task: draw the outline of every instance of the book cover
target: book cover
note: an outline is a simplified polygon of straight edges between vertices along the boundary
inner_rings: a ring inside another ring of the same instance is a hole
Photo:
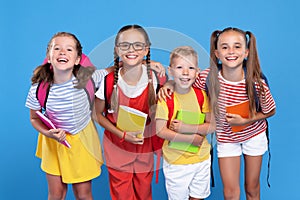
[[[226,112],[228,113],[237,114],[244,118],[249,118],[249,100],[248,100],[241,102],[241,103],[229,106],[226,106]],[[233,132],[238,132],[242,130],[248,126],[248,124],[244,125],[238,126],[231,126]]]
[[[37,116],[38,116],[43,123],[50,129],[56,129],[55,125],[53,124],[49,118],[48,118],[43,114],[39,111],[36,111]],[[66,146],[66,147],[71,148],[71,145],[69,144],[67,140],[63,141],[60,143]]]
[[[181,120],[183,123],[188,124],[203,124],[205,119],[205,114],[200,112],[194,112],[182,110],[178,110],[176,115],[176,119]],[[189,143],[181,142],[169,142],[169,147],[172,148],[184,151],[192,152],[193,153],[197,153],[199,150],[199,146],[195,146]],[[192,134],[190,133],[183,133],[186,134]]]
[[[138,138],[142,138],[146,123],[148,115],[145,113],[136,109],[127,106],[121,105],[119,107],[117,122],[116,127],[124,131],[142,131],[142,133],[137,135]]]

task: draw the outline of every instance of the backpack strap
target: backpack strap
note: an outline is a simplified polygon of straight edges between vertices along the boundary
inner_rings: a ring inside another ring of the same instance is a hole
[[[46,104],[48,96],[50,89],[50,84],[49,82],[45,82],[43,81],[39,83],[37,87],[36,93],[36,97],[40,104],[42,108],[42,112],[43,114],[46,109]]]
[[[267,142],[268,148],[268,163],[267,182],[268,187],[270,188],[270,183],[269,179],[270,175],[271,155],[270,146],[269,127],[268,121],[266,118],[265,121],[267,126],[266,131]],[[262,110],[260,103],[260,101],[256,91],[256,87],[255,82],[252,87],[253,87],[254,91],[255,91],[254,94],[256,109],[257,112],[261,112]],[[261,75],[261,79],[263,79],[269,88],[269,84],[266,76],[262,73]],[[246,67],[243,67],[245,75],[247,72],[247,71]]]
[[[106,109],[105,114],[110,107],[110,101],[113,90],[114,76],[114,72],[110,72],[112,73],[107,74],[104,79],[104,84],[105,92],[104,90],[105,104],[105,111]]]
[[[211,159],[211,165],[210,169],[211,175],[211,183],[212,187],[215,187],[214,175],[213,170],[213,147],[212,143],[213,139],[213,134],[211,134],[211,147],[210,151]],[[201,90],[197,88],[193,88],[196,94],[201,111],[202,113],[202,106],[204,102],[204,99],[203,94]]]
[[[151,138],[153,149],[156,154],[157,159],[156,162],[155,172],[156,176],[155,182],[158,183],[159,177],[159,171],[160,163],[162,155],[162,147],[165,139],[161,138],[155,134],[151,137]],[[159,75],[155,72],[156,71],[150,70],[154,72],[156,80],[157,80],[156,94],[157,94],[159,90],[167,80],[168,79],[167,75],[160,77],[162,76],[157,76]]]
[[[94,80],[92,78],[88,80],[84,89],[88,97],[89,102],[90,106],[90,110],[92,111],[95,98],[95,90],[96,92],[95,84]]]

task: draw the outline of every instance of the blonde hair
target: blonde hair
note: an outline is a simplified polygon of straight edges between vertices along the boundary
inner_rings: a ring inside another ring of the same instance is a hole
[[[197,53],[192,47],[188,46],[181,46],[176,48],[171,52],[170,57],[170,67],[172,64],[172,60],[175,58],[179,58],[177,57],[185,58],[185,60],[187,56],[191,56],[195,58],[196,62],[196,66],[198,66],[198,55]]]

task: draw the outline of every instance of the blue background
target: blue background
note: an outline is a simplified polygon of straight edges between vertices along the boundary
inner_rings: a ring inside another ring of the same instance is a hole
[[[209,51],[209,38],[212,31],[230,26],[252,31],[256,36],[261,65],[264,72],[268,77],[273,95],[277,104],[277,114],[270,119],[271,143],[271,188],[267,187],[266,179],[267,173],[267,156],[264,156],[261,177],[261,192],[262,199],[300,199],[300,194],[298,190],[299,171],[300,135],[297,130],[299,122],[299,89],[297,76],[299,72],[299,15],[300,4],[298,0],[256,0],[248,1],[234,0],[230,1],[178,0],[167,1],[159,0],[144,1],[140,0],[95,0],[75,1],[77,0],[25,1],[21,0],[17,1],[1,1],[0,15],[1,23],[0,51],[1,59],[0,75],[1,95],[0,101],[1,111],[1,137],[0,153],[1,157],[0,172],[0,199],[47,199],[47,185],[44,174],[40,169],[40,160],[34,156],[37,136],[37,132],[32,128],[29,119],[29,110],[24,106],[27,93],[30,86],[30,79],[34,68],[41,63],[45,56],[46,46],[53,34],[59,31],[66,31],[71,32],[78,36],[84,48],[85,53],[91,52],[97,45],[111,37],[124,25],[136,23],[146,27],[160,27],[174,30],[184,34],[201,44],[205,50]],[[95,199],[109,199],[107,172],[104,165],[102,175],[93,181],[93,191]],[[208,199],[222,199],[222,186],[216,161],[214,167],[216,185]],[[167,199],[162,173],[160,173],[160,184],[153,184],[153,191],[154,199]],[[154,52],[152,58],[167,64],[168,56]],[[71,188],[66,199],[74,199]],[[112,56],[112,47],[106,51]],[[245,193],[242,189],[242,200]],[[99,68],[108,66],[96,66]],[[208,66],[199,66],[205,68]]]

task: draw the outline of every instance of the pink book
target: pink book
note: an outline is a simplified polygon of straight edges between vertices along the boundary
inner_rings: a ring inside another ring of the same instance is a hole
[[[48,128],[52,129],[56,129],[56,128],[52,122],[44,115],[39,111],[36,111],[36,113],[41,120]],[[71,148],[71,146],[68,142],[67,140],[63,141],[61,143],[66,146],[66,147]]]

